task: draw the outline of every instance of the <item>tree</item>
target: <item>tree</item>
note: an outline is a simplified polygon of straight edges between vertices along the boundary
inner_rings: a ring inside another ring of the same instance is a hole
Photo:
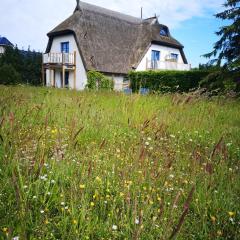
[[[1,66],[0,67],[0,84],[17,84],[21,82],[21,77],[20,75],[11,64],[5,64]]]
[[[4,72],[5,70],[4,75],[0,73],[0,77],[4,77],[4,79],[1,79],[2,83],[6,84],[25,83],[35,85],[40,85],[41,83],[41,70],[42,54],[38,52],[32,51],[31,51],[29,47],[28,51],[20,50],[19,50],[17,46],[15,47],[7,47],[4,54],[0,55],[0,68],[2,68],[3,66]],[[13,76],[17,77],[16,81],[14,81],[8,76],[10,75],[5,73],[11,70],[13,70],[13,74],[18,73],[18,74]]]
[[[204,55],[204,56],[208,58],[215,57],[215,59],[211,60],[211,63],[216,63],[219,67],[222,63],[224,69],[228,70],[232,72],[240,73],[240,0],[228,0],[223,6],[227,9],[222,12],[215,15],[218,18],[224,20],[228,20],[229,25],[221,27],[216,33],[221,38],[214,45],[213,51],[209,53]]]

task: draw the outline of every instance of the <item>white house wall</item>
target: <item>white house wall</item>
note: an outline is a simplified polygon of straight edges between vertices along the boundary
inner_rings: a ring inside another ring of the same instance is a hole
[[[2,46],[0,46],[0,54],[3,54],[5,52],[5,48]]]
[[[180,64],[184,64],[184,62],[183,60],[180,52],[179,49],[163,46],[158,45],[154,44],[152,44],[143,58],[137,68],[136,71],[143,71],[147,70],[146,66],[147,62],[147,60],[151,60],[151,54],[152,50],[160,51],[160,61],[164,62],[167,56],[169,56],[171,53],[178,54],[178,63]]]
[[[81,57],[74,37],[73,35],[67,35],[63,36],[58,36],[53,38],[53,40],[50,52],[55,53],[60,53],[61,51],[61,43],[64,42],[69,42],[69,53],[74,53],[72,52],[76,51],[76,89],[81,90],[85,89],[84,88],[87,83],[87,74]],[[61,71],[56,69],[55,74],[56,87],[61,87]],[[70,88],[74,88],[74,71],[69,71],[69,86]],[[47,70],[46,77],[47,86],[51,86],[50,79],[50,75],[49,70]]]
[[[122,91],[123,89],[124,76],[122,75],[115,75],[105,74],[105,76],[112,79],[114,83],[114,90],[117,91]]]

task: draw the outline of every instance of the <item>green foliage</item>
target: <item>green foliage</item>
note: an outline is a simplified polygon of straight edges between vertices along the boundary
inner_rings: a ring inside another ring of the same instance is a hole
[[[211,92],[215,94],[218,93],[227,93],[231,91],[236,91],[236,86],[238,85],[234,82],[233,82],[231,78],[233,76],[228,76],[227,74],[223,74],[222,70],[217,70],[219,71],[213,71],[200,82],[200,87],[205,89],[209,92]]]
[[[213,97],[210,102],[207,98],[192,94],[175,94],[153,95],[146,97],[136,94],[129,96],[112,92],[82,92],[19,86],[0,86],[0,239],[9,240],[18,236],[20,240],[58,240],[136,239],[143,240],[168,239],[176,233],[173,239],[183,240],[194,239],[239,239],[240,204],[239,197],[240,121],[239,100],[225,97]],[[182,223],[181,229],[177,228]]]
[[[92,71],[88,71],[87,76],[88,81],[87,86],[88,89],[101,90],[99,89],[108,90],[113,90],[114,84],[113,80],[107,77],[101,73],[94,70],[90,70]]]
[[[41,66],[42,58],[41,53],[30,51],[30,49],[27,51],[20,50],[16,47],[12,48],[13,47],[7,47],[5,52],[4,54],[0,56],[0,67],[2,67],[5,65],[9,65],[13,67],[20,77],[17,80],[9,82],[4,80],[4,84],[23,83],[35,85],[37,85],[41,84]]]
[[[1,66],[0,67],[0,84],[16,84],[21,82],[21,77],[20,75],[11,64],[5,64]]]
[[[187,92],[191,90],[199,87],[199,82],[205,77],[209,74],[209,71],[199,71],[193,70],[195,71],[144,71],[140,72],[132,71],[128,74],[129,81],[130,79],[131,87],[134,92],[138,91],[141,87],[148,88],[152,91],[169,92]]]
[[[218,18],[222,20],[227,20],[229,24],[220,28],[220,30],[216,33],[220,38],[215,44],[212,52],[204,55],[204,56],[208,58],[214,57],[216,58],[212,60],[213,64],[215,62],[220,66],[222,62],[225,68],[231,71],[240,72],[240,15],[240,0],[228,0],[223,6],[227,9],[222,12],[215,15]]]

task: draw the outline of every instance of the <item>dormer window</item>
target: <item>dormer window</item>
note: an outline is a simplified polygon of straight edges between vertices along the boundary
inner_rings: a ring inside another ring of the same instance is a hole
[[[168,36],[168,32],[167,28],[163,27],[160,31],[160,35],[163,36]]]

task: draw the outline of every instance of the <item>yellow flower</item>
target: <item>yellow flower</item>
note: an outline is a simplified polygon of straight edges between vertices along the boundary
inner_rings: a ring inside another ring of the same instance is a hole
[[[212,216],[211,215],[211,220],[214,224],[216,221],[216,217]]]
[[[52,129],[51,133],[53,134],[57,133],[57,129]]]
[[[120,197],[123,197],[124,195],[124,193],[120,192]]]
[[[80,184],[80,189],[85,189],[85,185],[84,184]]]
[[[101,182],[102,182],[101,178],[97,176],[96,179],[96,181]]]
[[[92,207],[94,207],[95,206],[94,202],[91,202],[90,205]]]
[[[77,221],[75,219],[71,222],[75,225],[77,224]]]
[[[8,228],[4,227],[2,230],[4,231],[2,232],[6,232],[4,233],[8,232]]]
[[[154,202],[150,200],[149,202],[151,206],[152,204],[153,206]]]
[[[48,220],[44,220],[46,221],[44,222],[46,225],[50,223],[49,222]]]
[[[232,217],[235,215],[235,212],[230,212],[232,211],[228,212],[229,216]]]

